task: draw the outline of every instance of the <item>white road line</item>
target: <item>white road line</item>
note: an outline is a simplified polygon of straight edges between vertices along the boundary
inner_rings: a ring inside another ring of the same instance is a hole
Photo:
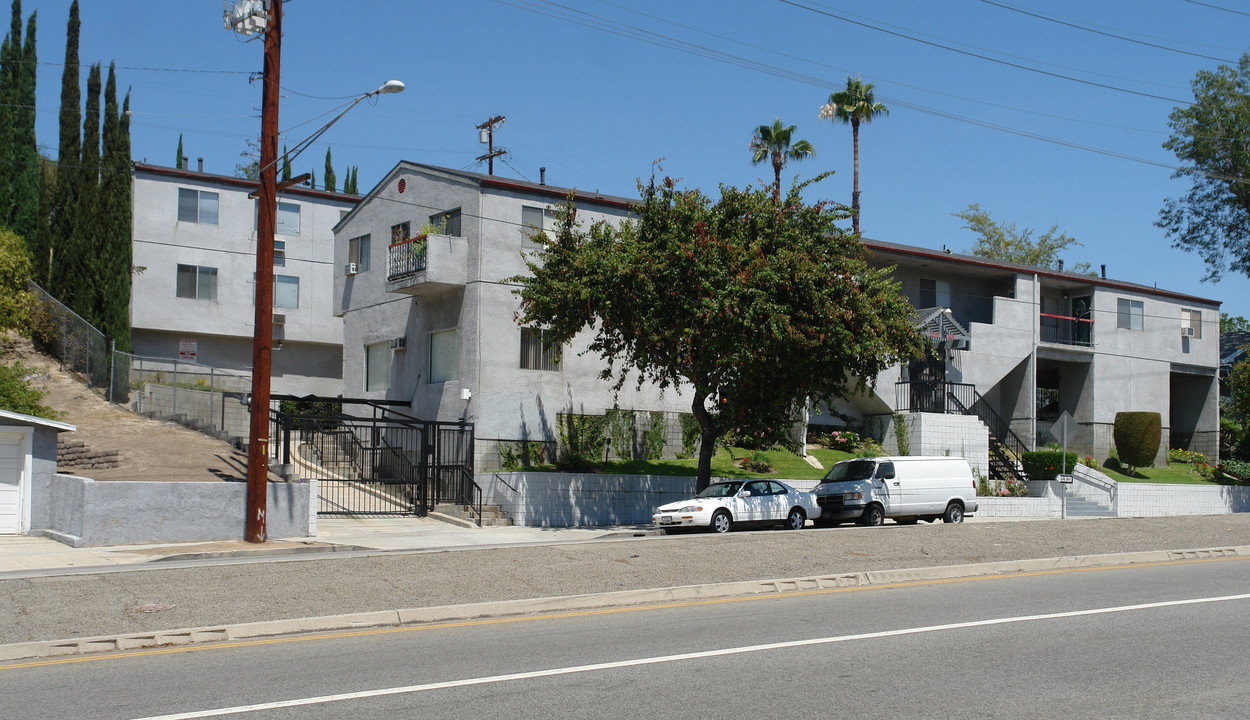
[[[1137,611],[1160,608],[1250,599],[1250,593],[1233,595],[1159,602],[1043,614],[1009,617],[868,633],[782,642],[568,667],[381,689],[329,695],[139,718],[134,720],[189,720],[351,700],[465,687],[563,675],[774,650],[969,628],[1045,620]]]

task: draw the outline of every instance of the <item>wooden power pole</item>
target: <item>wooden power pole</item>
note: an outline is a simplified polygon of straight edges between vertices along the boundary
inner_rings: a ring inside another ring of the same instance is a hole
[[[280,80],[280,56],[282,29],[282,0],[239,0],[234,11],[226,13],[226,26],[247,34],[263,31],[265,35],[263,79],[258,220],[255,284],[255,316],[253,346],[252,388],[249,405],[250,419],[245,525],[245,541],[263,544],[266,539],[266,520],[269,446],[269,420],[271,372],[273,280],[273,259],[276,216],[276,173]]]

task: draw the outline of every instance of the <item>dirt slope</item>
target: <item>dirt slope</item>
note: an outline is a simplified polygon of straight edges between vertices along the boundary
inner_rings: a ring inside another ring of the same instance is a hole
[[[149,419],[109,403],[73,376],[60,370],[58,361],[36,351],[28,339],[10,335],[0,338],[0,362],[7,364],[19,360],[39,375],[31,383],[48,391],[42,403],[61,411],[63,421],[78,426],[75,433],[62,433],[61,438],[85,442],[90,450],[120,451],[122,459],[117,468],[62,468],[60,472],[103,480],[216,481],[246,481],[246,455],[224,442],[174,423]]]

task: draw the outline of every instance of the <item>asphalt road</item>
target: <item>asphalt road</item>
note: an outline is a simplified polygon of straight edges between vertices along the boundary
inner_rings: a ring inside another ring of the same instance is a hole
[[[745,532],[719,536],[706,534],[470,550],[290,556],[287,560],[233,564],[212,563],[163,569],[156,563],[96,573],[0,579],[0,644],[130,633],[351,613],[702,584],[1081,555],[1250,545],[1250,514],[1161,518],[972,523]]]
[[[249,643],[90,656],[71,663],[0,667],[6,716],[40,718],[150,719],[179,717],[336,718],[456,717],[470,710],[474,716],[518,718],[725,717],[848,717],[868,714],[888,717],[1103,718],[1243,718],[1250,696],[1241,661],[1250,633],[1243,620],[1250,607],[1250,558],[1229,559],[917,583],[579,613],[271,639]]]

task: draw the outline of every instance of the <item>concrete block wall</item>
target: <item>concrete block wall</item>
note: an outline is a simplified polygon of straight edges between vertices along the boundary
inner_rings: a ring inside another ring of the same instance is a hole
[[[156,482],[100,481],[69,475],[56,475],[37,479],[32,485],[31,534],[48,536],[75,547],[161,542],[184,542],[243,539],[247,484],[230,482]],[[266,524],[268,537],[307,537],[315,534],[315,526],[309,525],[316,514],[309,509],[316,504],[315,489],[309,483],[270,483],[267,492]]]
[[[250,416],[247,408],[236,398],[216,392],[149,383],[145,383],[134,408],[139,413],[153,413],[159,416],[184,415],[190,420],[196,420],[216,430],[223,430],[233,437],[245,438],[249,436]]]
[[[519,472],[479,473],[475,479],[483,490],[484,503],[502,506],[516,525],[544,527],[594,526],[650,523],[654,508],[663,504],[689,498],[694,494],[695,477],[645,476]]]
[[[1120,483],[1118,489],[1117,514],[1122,517],[1145,517],[1202,514],[1223,514],[1250,511],[1250,488],[1241,486],[1177,485],[1145,483]]]
[[[940,456],[947,455],[964,457],[972,468],[983,477],[988,476],[989,460],[989,430],[976,416],[933,413],[907,413],[901,415],[907,434],[908,454],[912,456],[927,455]],[[897,430],[898,422],[889,422],[882,443],[887,453],[895,455],[900,454]]]

